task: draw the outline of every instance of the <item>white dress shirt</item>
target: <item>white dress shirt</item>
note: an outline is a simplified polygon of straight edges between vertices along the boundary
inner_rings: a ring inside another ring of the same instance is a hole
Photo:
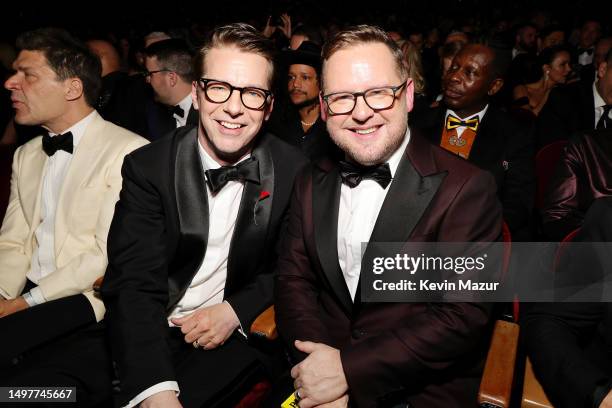
[[[384,189],[376,181],[364,178],[358,186],[351,188],[343,182],[341,189],[338,222],[338,231],[337,246],[340,266],[352,299],[354,300],[360,276],[363,251],[362,244],[368,243],[386,195],[393,181]],[[392,155],[388,161],[392,177],[394,176],[410,139],[410,130],[408,129],[401,145]]]
[[[477,113],[465,118],[462,118],[452,110],[451,109],[447,109],[445,117],[445,125],[448,118],[448,116],[452,114],[454,116],[461,119],[463,121],[467,121],[475,117],[479,117],[479,122],[481,123],[485,114],[488,109],[488,103],[484,108],[484,109]],[[465,131],[466,127],[464,126],[460,126],[456,128],[457,133],[457,137],[460,138],[463,132]]]
[[[593,91],[594,100],[595,118],[594,126],[598,126],[597,125],[602,116],[604,111],[604,107],[606,104],[605,102],[599,93],[596,86],[598,80],[595,80],[592,87]]]
[[[215,305],[223,302],[224,291],[227,275],[227,266],[230,247],[244,188],[244,184],[238,181],[229,181],[217,194],[213,195],[207,183],[206,187],[209,213],[209,229],[207,246],[203,261],[185,293],[168,316],[168,326],[174,326],[170,319],[184,316],[200,308]],[[165,381],[148,388],[132,399],[124,408],[132,408],[150,396],[163,391],[171,390],[179,392],[179,387],[177,381]],[[222,167],[198,144],[202,165],[205,170],[214,169]],[[247,155],[240,162],[248,159],[251,155]]]
[[[584,51],[580,54],[578,56],[578,61],[579,65],[583,66],[592,64],[593,63],[594,55],[594,48],[592,46],[590,49],[591,51],[590,55],[588,52]]]
[[[74,155],[59,149],[55,154],[49,157],[44,168],[42,183],[40,217],[41,221],[34,233],[38,245],[34,247],[30,270],[26,275],[29,280],[36,284],[42,279],[56,270],[55,253],[55,221],[58,202],[62,186],[71,162]],[[73,136],[73,152],[76,153],[77,147],[87,127],[97,112],[93,111],[70,128],[63,130],[61,134],[71,132]],[[40,288],[35,287],[23,296],[30,307],[46,302]],[[50,137],[58,135],[50,132]]]
[[[176,126],[177,128],[183,126],[185,126],[187,122],[187,118],[192,105],[192,100],[191,93],[189,93],[184,99],[180,101],[178,105],[182,108],[184,113],[182,118],[176,114],[172,114],[176,122]]]

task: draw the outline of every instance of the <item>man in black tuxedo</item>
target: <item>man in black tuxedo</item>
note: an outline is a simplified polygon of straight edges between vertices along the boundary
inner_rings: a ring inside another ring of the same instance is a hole
[[[606,128],[606,122],[610,120],[610,106],[612,106],[612,49],[607,54],[605,60],[597,65],[595,82],[588,80],[582,80],[564,87],[552,89],[546,104],[540,113],[537,122],[537,132],[538,144],[542,146],[558,140],[568,140],[575,132]]]
[[[192,91],[193,103],[200,113],[198,128],[185,127],[128,157],[123,166],[124,183],[109,235],[109,266],[102,289],[113,353],[121,383],[120,405],[130,407],[141,403],[143,407],[211,406],[232,393],[232,386],[260,364],[258,351],[247,341],[246,332],[257,315],[272,303],[272,275],[276,242],[288,203],[294,176],[306,161],[299,151],[261,130],[272,109],[273,50],[269,41],[248,24],[235,24],[216,29],[198,54],[194,66],[200,68]]]
[[[455,57],[443,80],[444,96],[442,105],[414,119],[414,126],[422,129],[432,142],[490,172],[494,175],[498,190],[498,195],[503,206],[504,218],[512,233],[514,239],[525,240],[529,239],[529,223],[534,194],[534,160],[532,131],[517,124],[509,115],[489,104],[489,99],[499,91],[503,84],[503,65],[493,48],[478,44],[471,44],[465,46]]]
[[[145,49],[146,80],[151,85],[156,103],[149,102],[146,109],[150,140],[155,140],[171,132],[176,128],[187,125],[198,125],[198,115],[192,103],[191,92],[193,76],[192,59],[192,54],[184,40],[178,39],[168,39],[153,43]]]

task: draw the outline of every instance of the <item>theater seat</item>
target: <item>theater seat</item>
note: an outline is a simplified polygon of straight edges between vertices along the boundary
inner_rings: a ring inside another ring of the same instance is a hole
[[[495,322],[494,328],[479,390],[478,399],[479,406],[483,408],[506,408],[510,406],[512,389],[514,382],[514,372],[518,348],[519,332],[519,326],[516,322],[518,317],[518,300],[511,305],[510,313]],[[504,249],[502,263],[502,281],[509,267],[512,245],[512,238],[507,225],[504,221],[502,230],[503,234]]]

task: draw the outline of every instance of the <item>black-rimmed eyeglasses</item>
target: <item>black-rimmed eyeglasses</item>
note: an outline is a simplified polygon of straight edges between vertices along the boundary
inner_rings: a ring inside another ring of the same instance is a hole
[[[230,97],[234,90],[239,91],[242,104],[248,109],[257,110],[263,109],[272,93],[271,91],[255,87],[236,87],[226,82],[205,78],[200,78],[197,82],[204,92],[205,96],[210,102],[217,103],[225,103]]]
[[[397,96],[408,82],[405,82],[400,85],[396,86],[381,87],[369,89],[362,92],[357,92],[353,93],[347,92],[338,92],[322,96],[322,99],[326,102],[329,113],[335,115],[349,114],[353,111],[356,105],[356,101],[358,97],[362,96],[366,104],[373,110],[384,110],[390,108],[393,104]]]
[[[172,70],[166,69],[159,69],[161,70],[147,71],[142,72],[142,75],[146,78],[150,78],[153,74],[163,72],[172,72]]]

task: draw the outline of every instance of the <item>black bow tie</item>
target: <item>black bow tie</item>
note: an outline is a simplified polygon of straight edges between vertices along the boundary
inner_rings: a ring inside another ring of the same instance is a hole
[[[212,169],[205,171],[207,178],[207,182],[212,192],[216,193],[222,189],[227,183],[227,182],[232,180],[239,181],[249,181],[258,183],[260,182],[259,171],[259,165],[257,159],[252,157],[234,166],[226,166],[216,169]]]
[[[578,48],[578,55],[580,55],[584,53],[587,53],[588,55],[592,55],[594,51],[594,49],[592,48]]]
[[[42,146],[45,153],[49,156],[53,156],[57,150],[63,150],[69,153],[73,154],[73,136],[71,132],[67,132],[67,133],[54,136],[54,137],[49,136],[49,134],[44,135],[42,141]]]
[[[170,112],[173,114],[178,116],[182,118],[184,117],[184,110],[179,106],[181,105],[177,105],[175,106],[169,107]]]
[[[363,179],[371,179],[377,182],[384,189],[388,186],[392,179],[389,164],[387,163],[374,166],[363,166],[344,161],[340,161],[339,166],[342,180],[351,188],[353,188],[360,184]]]

